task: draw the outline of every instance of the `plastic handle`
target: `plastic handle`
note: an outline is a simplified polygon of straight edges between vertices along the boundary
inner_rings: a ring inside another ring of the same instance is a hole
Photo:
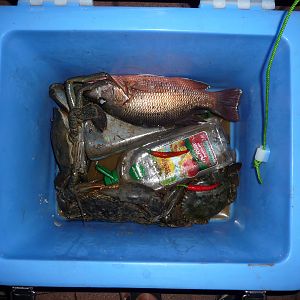
[[[259,161],[260,162],[267,162],[269,159],[270,154],[270,150],[267,146],[266,149],[262,149],[264,148],[261,146],[258,148],[257,148],[255,156],[255,160]]]

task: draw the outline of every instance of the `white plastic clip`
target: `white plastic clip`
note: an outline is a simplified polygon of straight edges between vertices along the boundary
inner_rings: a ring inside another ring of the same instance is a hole
[[[267,162],[269,159],[270,154],[270,150],[267,146],[266,149],[263,149],[263,146],[259,146],[261,147],[257,148],[255,156],[255,160],[261,162]]]
[[[43,4],[43,0],[29,0],[30,4],[30,5],[34,6],[38,6]]]
[[[224,0],[213,0],[213,6],[216,8],[225,8],[226,5],[226,1]]]
[[[238,3],[238,8],[241,9],[250,9],[251,7],[251,5],[250,0],[238,0],[237,5]]]
[[[79,0],[79,4],[82,6],[93,6],[93,0]]]
[[[265,9],[271,9],[271,10],[275,9],[275,1],[273,0],[262,0],[262,8]]]
[[[67,0],[54,0],[54,4],[60,6],[65,6],[67,4]]]

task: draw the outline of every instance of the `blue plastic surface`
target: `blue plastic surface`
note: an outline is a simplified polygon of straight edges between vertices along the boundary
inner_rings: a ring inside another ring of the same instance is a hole
[[[272,152],[269,163],[262,168],[264,186],[258,184],[251,166],[254,153],[261,140],[262,108],[262,67],[284,12],[275,11],[223,9],[129,8],[69,7],[20,7],[0,7],[0,95],[1,99],[0,120],[1,179],[0,192],[0,284],[11,285],[104,287],[128,287],[210,289],[293,290],[300,288],[299,270],[300,266],[300,187],[298,183],[300,176],[299,160],[300,138],[299,132],[300,104],[300,45],[299,41],[300,13],[294,13],[288,25],[272,70],[269,136],[268,143]],[[176,229],[128,224],[66,222],[56,214],[54,184],[55,162],[52,154],[49,133],[53,104],[48,95],[48,85],[79,74],[87,74],[103,70],[114,74],[133,73],[148,73],[189,77],[220,87],[240,87],[244,91],[240,107],[241,121],[233,126],[233,143],[243,164],[238,198],[234,206],[232,218],[226,222],[213,222],[207,225]]]

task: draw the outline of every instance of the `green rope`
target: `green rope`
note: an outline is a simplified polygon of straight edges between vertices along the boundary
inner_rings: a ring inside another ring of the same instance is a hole
[[[265,151],[267,144],[267,132],[269,113],[269,104],[270,82],[270,78],[271,70],[276,53],[281,39],[290,17],[296,6],[300,1],[300,0],[295,0],[293,4],[286,15],[280,29],[274,45],[271,54],[267,67],[266,74],[266,81],[265,102],[265,114],[264,118],[263,139],[263,144],[262,146]],[[257,177],[259,183],[262,184],[262,178],[260,172],[260,167],[262,163],[262,162],[256,160],[255,159],[253,164],[256,171]]]
[[[263,163],[259,161],[254,159],[254,160],[253,164],[256,171],[257,178],[259,183],[262,184],[262,179],[260,171],[260,165]]]

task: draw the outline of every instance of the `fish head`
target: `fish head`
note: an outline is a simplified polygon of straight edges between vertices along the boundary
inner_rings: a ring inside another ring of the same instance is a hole
[[[98,103],[102,101],[106,101],[111,100],[114,96],[114,87],[112,84],[104,82],[100,82],[102,83],[98,85],[90,90],[89,90],[85,92],[85,96],[86,96],[91,100]]]
[[[85,91],[85,96],[89,98],[91,100],[99,104],[103,104],[106,102],[117,105],[123,104],[127,99],[128,98],[121,87],[111,82],[105,82],[100,84],[96,87],[86,92]]]

